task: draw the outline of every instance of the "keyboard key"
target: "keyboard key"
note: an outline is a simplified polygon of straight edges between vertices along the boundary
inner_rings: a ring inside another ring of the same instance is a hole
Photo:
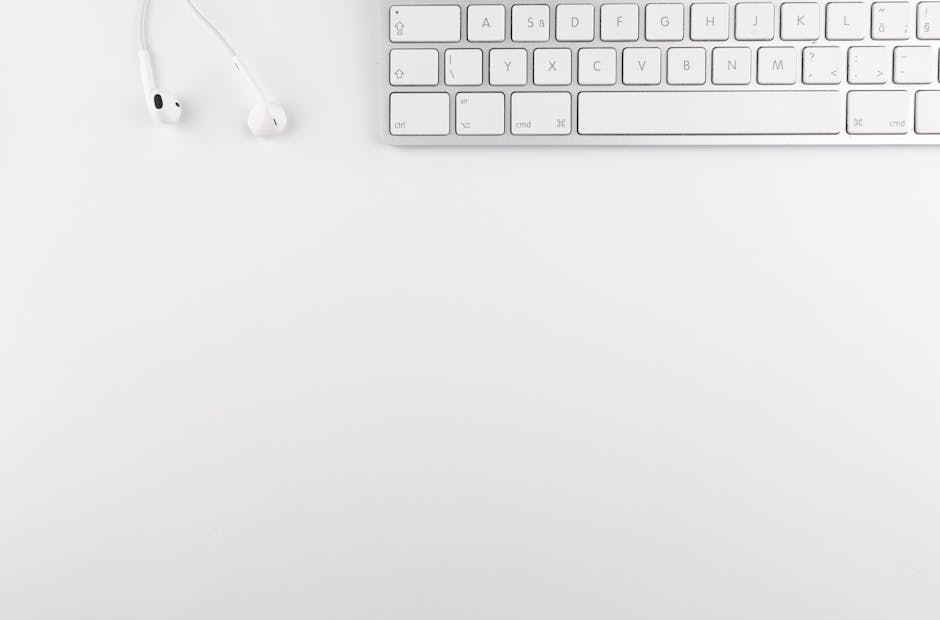
[[[713,53],[713,61],[712,65],[713,71],[712,82],[717,85],[745,85],[751,83],[751,48],[739,47],[734,48],[714,48]]]
[[[505,131],[505,96],[501,93],[458,93],[456,97],[456,130],[458,135],[474,136],[487,135],[503,135]]]
[[[468,7],[468,42],[504,42],[506,37],[506,8],[498,5],[478,5]]]
[[[550,7],[546,5],[514,5],[512,11],[512,37],[514,42],[547,42],[550,38]]]
[[[812,41],[818,39],[820,34],[820,5],[814,2],[791,2],[782,4],[781,9],[781,39],[789,41]]]
[[[588,42],[594,40],[594,5],[579,4],[581,5],[558,5],[556,12],[556,39],[561,42]]]
[[[681,41],[684,36],[684,4],[647,4],[646,9],[646,40],[651,41]]]
[[[902,46],[894,49],[894,83],[899,84],[929,84],[937,77],[936,53],[929,47],[924,46],[906,47]]]
[[[730,9],[727,4],[713,3],[696,3],[691,6],[691,41],[726,41],[729,37],[729,27]]]
[[[572,83],[572,50],[566,49],[538,49],[534,51],[534,84],[540,86],[566,86]]]
[[[907,134],[910,127],[910,94],[905,91],[853,91],[848,93],[848,133],[853,134]]]
[[[445,81],[447,85],[456,86],[479,86],[483,84],[483,51],[478,49],[452,49],[445,52]]]
[[[390,57],[390,84],[394,86],[436,86],[439,82],[439,52],[435,49],[408,49],[406,50],[392,50]]]
[[[667,82],[672,85],[703,85],[706,80],[706,50],[702,48],[670,48],[667,54]]]
[[[447,136],[450,132],[450,96],[445,93],[393,93],[390,100],[390,131],[392,135],[401,136]]]
[[[390,40],[394,43],[430,43],[434,42],[455,43],[461,41],[461,8],[455,5],[442,6],[392,6],[390,12]]]
[[[661,92],[603,92],[581,93],[579,97],[579,133],[583,135],[771,135],[838,134],[845,126],[843,96],[837,91],[681,91]]]
[[[918,4],[917,13],[917,38],[924,40],[935,40],[940,39],[940,2],[922,2]]]
[[[581,85],[614,85],[616,81],[616,72],[617,52],[613,49],[582,49],[579,53],[579,67],[578,80]]]
[[[659,85],[661,81],[661,66],[662,60],[660,48],[626,48],[623,52],[623,84],[628,85]]]
[[[845,53],[839,47],[806,47],[803,53],[803,83],[809,85],[835,85],[842,83],[842,75],[845,62]]]
[[[511,123],[513,135],[567,135],[571,133],[571,95],[567,93],[513,93],[512,98]]]
[[[774,39],[775,25],[775,14],[774,5],[770,3],[743,2],[736,5],[736,39],[743,41],[768,41]]]
[[[916,94],[915,113],[915,131],[920,134],[940,134],[940,91],[921,91]]]
[[[872,4],[872,38],[876,40],[908,40],[911,35],[911,26],[910,19],[911,5],[906,2],[877,2]]]
[[[613,42],[634,41],[639,40],[639,6],[635,4],[606,4],[601,7],[601,40]]]
[[[868,12],[864,3],[856,2],[835,2],[827,5],[826,36],[829,40],[840,41],[844,40],[848,41],[864,39],[868,31]]]
[[[795,48],[789,47],[763,47],[758,50],[758,67],[757,80],[760,85],[791,85],[797,82],[797,52]]]
[[[489,68],[491,85],[498,86],[524,86],[527,82],[527,51],[523,49],[495,49],[490,51],[490,59]]]
[[[849,59],[848,63],[849,69],[848,81],[852,84],[883,84],[887,82],[890,69],[890,56],[887,47],[850,47],[849,52]]]

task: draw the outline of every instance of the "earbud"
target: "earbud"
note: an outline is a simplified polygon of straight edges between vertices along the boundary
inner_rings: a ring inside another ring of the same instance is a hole
[[[154,119],[165,124],[175,124],[180,121],[183,111],[181,103],[175,95],[162,89],[156,88],[153,63],[150,53],[143,49],[139,54],[141,77],[148,110]]]
[[[249,130],[257,137],[272,137],[283,133],[287,127],[287,115],[285,109],[277,103],[262,103],[257,105],[251,110],[248,121]]]
[[[231,60],[237,72],[244,77],[247,85],[258,102],[251,110],[248,120],[248,127],[254,136],[263,138],[277,136],[287,130],[288,122],[286,110],[280,104],[268,100],[258,84],[237,55]]]

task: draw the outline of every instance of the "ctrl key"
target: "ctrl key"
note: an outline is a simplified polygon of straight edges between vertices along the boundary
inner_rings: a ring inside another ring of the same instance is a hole
[[[390,104],[390,133],[395,136],[445,136],[450,134],[450,96],[446,93],[396,93],[391,95]]]

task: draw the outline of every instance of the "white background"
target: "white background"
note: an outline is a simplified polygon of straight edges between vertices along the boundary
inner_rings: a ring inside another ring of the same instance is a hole
[[[142,108],[136,65],[135,1],[4,2],[0,14],[0,544],[0,617],[5,620],[244,619],[455,620],[504,619],[936,620],[940,615],[940,218],[937,149],[807,148],[400,150],[378,144],[372,0],[202,2],[290,111],[294,130],[282,140],[258,143],[243,126],[250,106],[218,47],[178,2],[155,1],[153,35],[162,83],[188,104],[186,123],[176,129],[153,126]]]

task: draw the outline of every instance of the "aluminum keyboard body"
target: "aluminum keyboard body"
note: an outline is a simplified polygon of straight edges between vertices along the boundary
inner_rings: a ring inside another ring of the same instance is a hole
[[[398,0],[380,0],[378,9],[380,118],[383,140],[396,145],[642,145],[711,144],[940,144],[940,2],[638,2],[551,0],[525,2]]]

